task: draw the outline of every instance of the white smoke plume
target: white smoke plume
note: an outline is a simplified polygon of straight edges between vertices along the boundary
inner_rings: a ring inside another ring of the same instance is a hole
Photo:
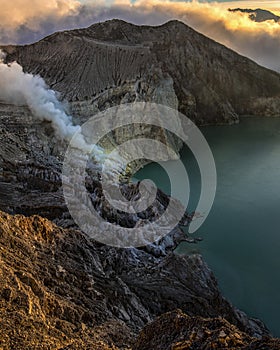
[[[16,62],[5,64],[4,62],[6,54],[0,50],[0,102],[3,102],[16,105],[27,105],[36,119],[50,121],[57,137],[62,140],[70,141],[75,134],[75,138],[72,141],[72,147],[75,147],[85,153],[94,158],[99,164],[104,164],[106,160],[107,167],[106,168],[109,174],[120,174],[124,171],[123,160],[115,156],[109,158],[104,149],[97,145],[88,144],[82,132],[82,128],[78,125],[73,125],[72,117],[65,112],[62,103],[57,99],[55,91],[51,90],[40,76],[24,73],[23,68]]]
[[[78,142],[76,146],[86,152],[92,152],[97,161],[101,161],[104,157],[104,151],[100,147],[87,144],[81,132],[81,126],[73,124],[72,117],[67,114],[64,110],[62,103],[58,101],[56,94],[53,90],[49,89],[46,83],[40,76],[36,76],[23,72],[23,68],[19,64],[15,62],[8,64],[4,64],[5,53],[0,50],[0,101],[11,104],[20,105],[27,105],[32,112],[33,116],[43,121],[44,120],[51,122],[57,137],[63,140],[69,141],[75,133],[79,133]]]
[[[54,91],[49,89],[44,80],[40,76],[36,76],[23,72],[23,68],[18,63],[14,62],[10,64],[4,64],[4,54],[1,50],[0,55],[0,100],[5,101],[3,102],[19,105],[27,105],[36,117],[41,120],[50,121],[57,135],[63,139],[69,139],[73,134],[79,130],[79,126],[74,126],[72,122],[72,118],[65,113],[62,105],[58,100]]]

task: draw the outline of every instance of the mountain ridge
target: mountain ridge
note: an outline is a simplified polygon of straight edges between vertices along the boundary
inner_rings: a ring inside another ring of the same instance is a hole
[[[88,28],[59,32],[31,45],[2,47],[8,52],[7,61],[17,60],[27,72],[41,75],[53,89],[57,91],[67,100],[74,104],[73,112],[75,115],[75,102],[89,101],[88,105],[97,104],[99,109],[111,104],[110,99],[104,100],[104,93],[115,94],[116,88],[123,98],[128,91],[128,101],[135,100],[135,84],[140,80],[149,87],[149,80],[156,74],[159,80],[165,75],[171,79],[178,101],[178,109],[199,124],[208,124],[231,123],[238,121],[238,115],[245,114],[271,116],[279,115],[280,75],[261,66],[197,32],[179,21],[170,21],[160,26],[138,26],[119,20],[111,20],[101,23],[94,24]],[[266,98],[274,98],[273,108],[267,113],[269,102]]]

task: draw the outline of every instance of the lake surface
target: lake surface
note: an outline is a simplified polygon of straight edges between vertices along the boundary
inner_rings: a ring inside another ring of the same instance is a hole
[[[211,148],[215,159],[217,170],[217,191],[215,201],[209,216],[202,226],[193,236],[202,237],[204,241],[196,245],[182,244],[178,247],[177,252],[187,254],[198,252],[202,254],[216,276],[223,294],[236,306],[251,316],[262,319],[275,336],[280,336],[280,118],[256,118],[248,117],[241,120],[240,124],[232,126],[217,126],[205,127],[201,129]],[[196,162],[186,146],[180,153],[190,178],[191,193],[189,208],[194,210],[200,193],[200,177]],[[153,163],[148,165],[137,173],[136,179],[148,178],[153,180],[159,188],[168,193],[170,189],[168,177],[159,165]]]

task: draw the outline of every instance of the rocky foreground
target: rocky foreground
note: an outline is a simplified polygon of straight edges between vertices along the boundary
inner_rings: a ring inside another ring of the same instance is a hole
[[[46,219],[36,216],[27,218],[19,215],[11,216],[2,212],[0,216],[0,245],[1,259],[0,272],[1,276],[0,293],[0,344],[2,349],[135,349],[229,349],[280,349],[280,341],[269,338],[267,330],[260,321],[250,319],[231,305],[221,296],[214,276],[200,256],[194,255],[182,257],[170,253],[163,257],[156,257],[151,253],[136,249],[123,250],[99,245],[77,230],[66,230],[58,227]],[[162,314],[160,318],[148,325],[154,318]],[[181,308],[185,314],[180,311],[165,312]]]
[[[255,339],[249,336],[222,318],[211,318],[191,317],[183,313],[179,309],[163,315],[151,324],[145,327],[137,339],[133,348],[135,350],[151,350],[149,349],[159,350],[163,349],[170,350],[183,350],[192,349],[196,350],[209,349],[245,349],[249,350],[272,349],[279,349],[280,345],[280,340],[266,337],[262,339]]]

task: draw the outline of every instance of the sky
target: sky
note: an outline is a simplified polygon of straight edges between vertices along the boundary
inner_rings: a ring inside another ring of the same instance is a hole
[[[171,19],[178,19],[207,36],[223,44],[269,68],[280,71],[280,24],[271,21],[259,23],[252,22],[246,14],[229,12],[227,8],[260,8],[269,10],[280,15],[280,1],[241,1],[200,2],[196,1],[189,2],[174,0],[52,0],[45,1],[39,0],[0,0],[0,44],[26,44],[34,42],[56,31],[81,27],[86,27],[94,23],[113,18],[119,18],[137,24],[159,25]]]

